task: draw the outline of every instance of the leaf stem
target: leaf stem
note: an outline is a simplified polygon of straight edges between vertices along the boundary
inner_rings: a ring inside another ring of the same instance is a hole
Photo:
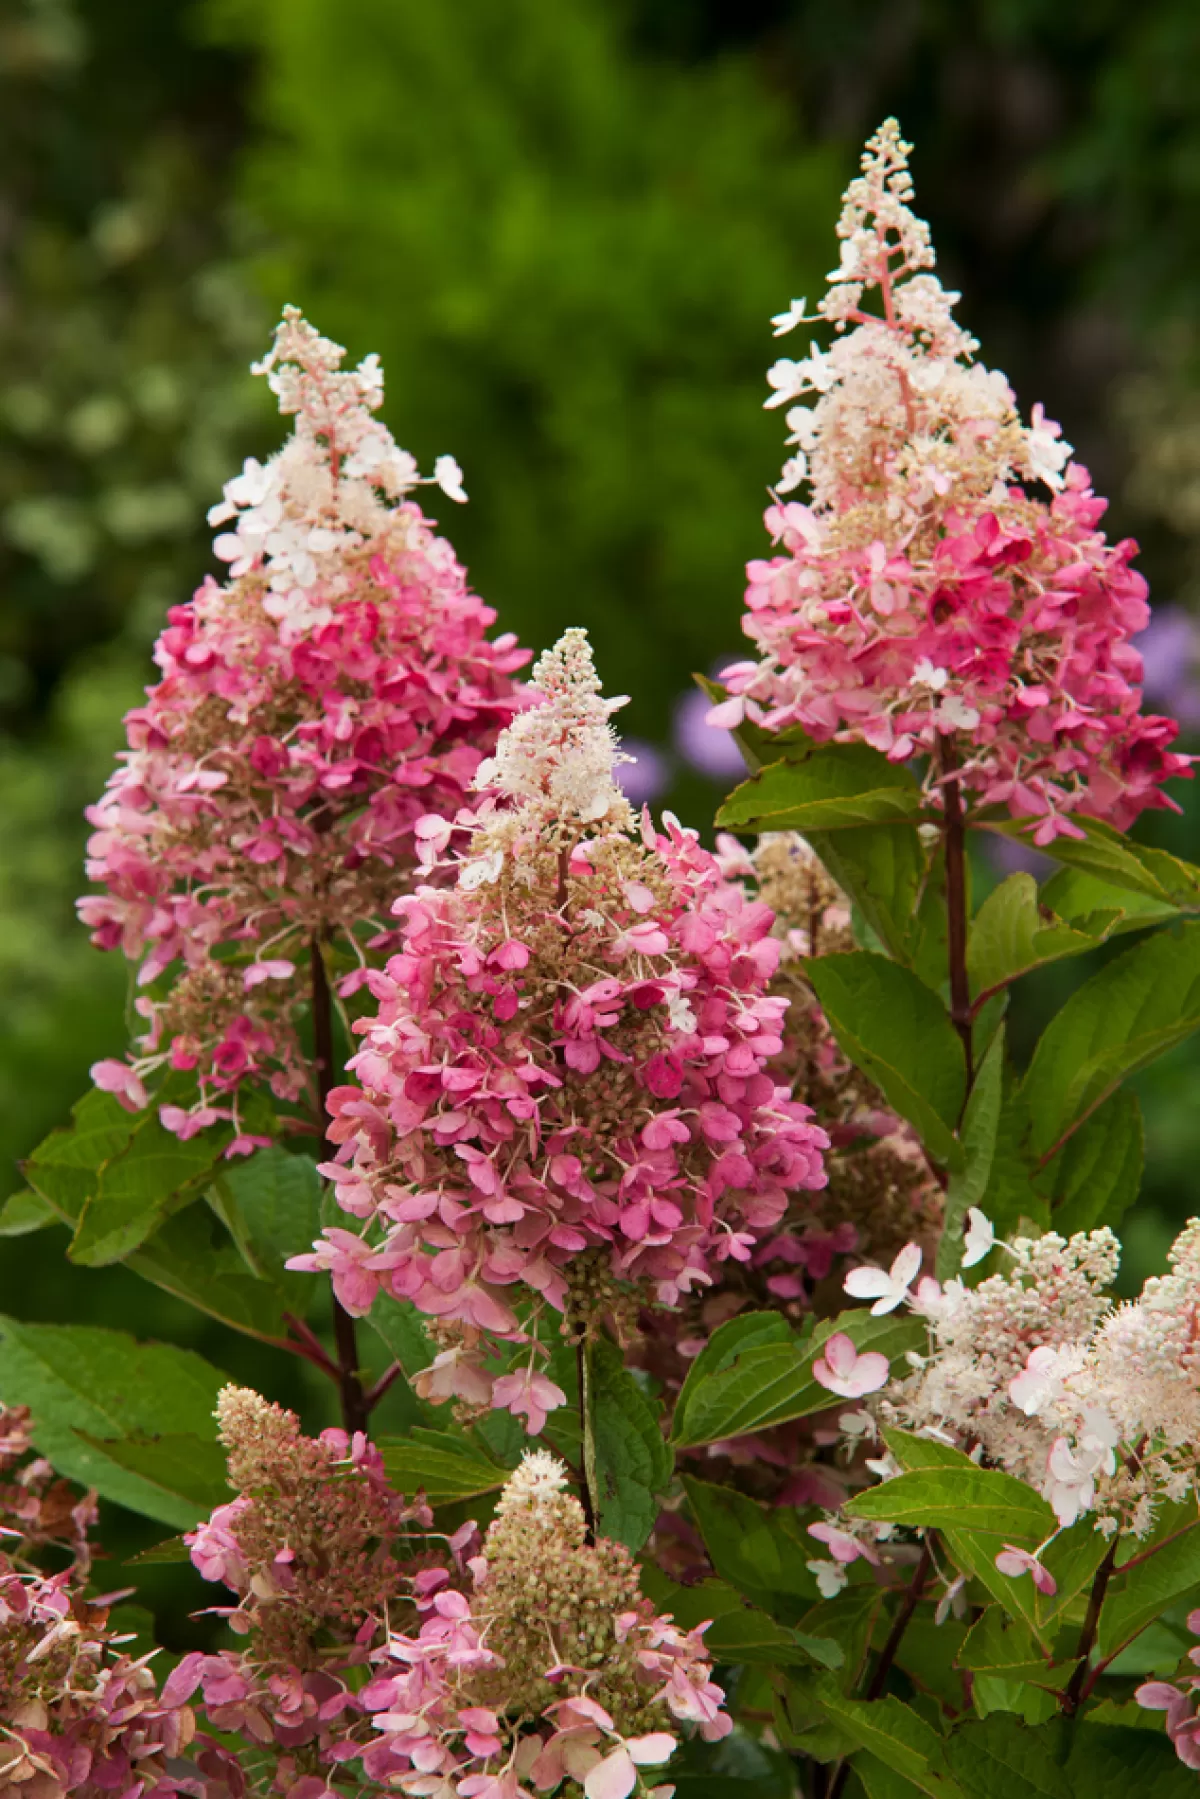
[[[326,1136],[328,1116],[327,1101],[334,1077],[334,1061],[331,994],[320,943],[315,935],[310,942],[310,965],[315,1069],[318,1103],[318,1121],[323,1159],[329,1159],[334,1151]],[[369,1410],[359,1373],[358,1354],[354,1320],[333,1295],[333,1320],[343,1427],[350,1433],[366,1432]]]
[[[1076,1711],[1084,1693],[1091,1652],[1095,1644],[1108,1583],[1114,1571],[1120,1535],[1115,1534],[1109,1548],[1094,1577],[1085,1617],[1076,1651],[1078,1659],[1070,1681],[1063,1696],[1063,1709],[1069,1716]]]
[[[943,736],[940,746],[940,764],[942,772],[944,858],[946,878],[948,967],[951,999],[951,1018],[963,1044],[966,1062],[968,1095],[974,1078],[972,1036],[972,1011],[967,966],[967,916],[965,850],[965,820],[960,783],[953,771],[958,767],[956,753],[951,741]]]
[[[595,1541],[598,1533],[599,1497],[592,1397],[591,1364],[591,1346],[586,1334],[586,1328],[582,1328],[577,1345],[577,1360],[582,1447],[583,1477],[581,1499],[586,1521],[589,1541]]]

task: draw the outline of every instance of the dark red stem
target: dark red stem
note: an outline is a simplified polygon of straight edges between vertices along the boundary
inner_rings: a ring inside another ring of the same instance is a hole
[[[1091,1653],[1096,1641],[1102,1609],[1108,1584],[1114,1570],[1120,1536],[1115,1536],[1094,1578],[1084,1622],[1076,1650],[1078,1659],[1070,1681],[1063,1696],[1063,1710],[1069,1715],[1075,1712],[1083,1696],[1088,1673]]]

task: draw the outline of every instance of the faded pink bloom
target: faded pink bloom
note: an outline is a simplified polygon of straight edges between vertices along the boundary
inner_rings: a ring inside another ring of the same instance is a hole
[[[143,988],[171,973],[167,996],[138,999],[146,1027],[131,1065],[98,1063],[93,1078],[129,1106],[145,1106],[150,1077],[189,1075],[198,1098],[163,1117],[180,1134],[189,1115],[225,1116],[246,1081],[269,1081],[277,1099],[297,1100],[308,1076],[296,1034],[297,1009],[308,997],[312,943],[322,944],[330,976],[348,997],[391,942],[386,911],[418,861],[417,822],[435,810],[452,817],[465,800],[480,761],[519,704],[511,675],[528,659],[511,636],[486,640],[495,615],[470,592],[463,568],[409,495],[418,482],[416,466],[374,415],[382,401],[382,376],[373,358],[351,373],[339,369],[344,353],[288,309],[261,369],[295,423],[294,435],[265,467],[250,461],[209,517],[226,528],[214,547],[231,569],[227,586],[207,580],[190,602],[172,608],[154,653],[163,676],[126,720],[127,743],[103,799],[90,810],[89,876],[103,889],[79,902],[96,944],[137,960]],[[451,459],[441,458],[437,481],[460,499]]]
[[[836,1333],[827,1340],[824,1353],[813,1365],[813,1377],[832,1392],[843,1397],[856,1398],[877,1390],[886,1384],[890,1369],[889,1358],[878,1352],[858,1353],[851,1339],[843,1333]]]
[[[552,1380],[528,1367],[520,1371],[503,1376],[494,1383],[491,1398],[492,1408],[506,1408],[515,1415],[527,1417],[527,1431],[532,1435],[539,1435],[545,1426],[547,1413],[566,1403],[567,1395]]]
[[[851,1297],[875,1300],[870,1309],[873,1315],[882,1315],[892,1311],[909,1298],[909,1289],[920,1268],[923,1253],[918,1245],[910,1243],[901,1249],[887,1272],[869,1265],[850,1270],[843,1282],[844,1289]]]
[[[848,1565],[861,1557],[873,1565],[878,1565],[880,1557],[869,1543],[830,1523],[820,1521],[807,1526],[808,1534],[826,1544],[835,1561]]]
[[[773,365],[767,407],[786,405],[791,455],[765,520],[779,553],[749,565],[744,626],[760,657],[724,671],[729,696],[711,716],[728,727],[745,716],[773,731],[798,725],[818,741],[864,741],[898,762],[926,754],[928,795],[937,802],[945,743],[968,793],[1036,821],[1035,842],[1080,832],[1069,816],[1076,811],[1127,825],[1146,807],[1174,805],[1161,790],[1165,779],[1190,773],[1190,759],[1171,750],[1179,727],[1166,717],[1140,715],[1141,658],[1131,639],[1147,624],[1146,583],[1132,568],[1133,541],[1109,544],[1098,524],[1106,507],[1040,407],[1024,425],[1006,379],[973,360],[978,346],[952,317],[955,299],[936,280],[928,227],[912,213],[906,145],[889,119],[868,145],[838,226],[842,259],[816,312],[835,330],[831,347]],[[809,503],[780,498],[809,481]]]

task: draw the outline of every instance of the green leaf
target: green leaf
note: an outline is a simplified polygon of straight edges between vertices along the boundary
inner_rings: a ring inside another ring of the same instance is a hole
[[[411,1302],[395,1299],[381,1292],[377,1295],[367,1320],[407,1376],[411,1377],[434,1361],[435,1350],[429,1339],[423,1318]]]
[[[1164,1732],[1095,1723],[1088,1719],[1073,1732],[1066,1770],[1076,1799],[1180,1799],[1195,1799],[1196,1773],[1180,1762]]]
[[[474,1497],[501,1488],[509,1476],[509,1470],[484,1460],[468,1446],[447,1436],[436,1441],[432,1432],[420,1432],[407,1439],[381,1439],[378,1444],[388,1478],[394,1487],[408,1496],[423,1492],[432,1506]]]
[[[1145,895],[1161,903],[1189,911],[1200,911],[1200,868],[1159,849],[1139,843],[1097,819],[1077,817],[1073,821],[1084,833],[1082,840],[1060,836],[1042,846],[1043,852],[1069,868],[1087,873],[1112,886]],[[986,828],[1028,844],[1032,839],[1020,820],[988,820]]]
[[[33,1233],[52,1223],[60,1222],[59,1215],[42,1196],[32,1191],[22,1191],[11,1194],[0,1209],[0,1237],[17,1237]]]
[[[936,1259],[936,1274],[943,1280],[958,1270],[962,1255],[962,1238],[967,1212],[972,1207],[982,1207],[994,1162],[1002,1102],[1005,1059],[1005,1030],[1002,1024],[991,1042],[981,1064],[964,1113],[960,1133],[964,1162],[962,1170],[950,1174],[946,1192],[944,1222]]]
[[[1109,1582],[1101,1615],[1097,1641],[1102,1658],[1112,1654],[1171,1606],[1200,1595],[1200,1523],[1193,1523],[1142,1560],[1143,1545],[1136,1545],[1131,1559],[1138,1565],[1117,1571]],[[1189,1505],[1194,1519],[1194,1501]]]
[[[674,1460],[654,1413],[636,1382],[624,1367],[622,1356],[615,1346],[601,1340],[591,1347],[592,1416],[596,1452],[598,1531],[636,1552],[649,1536],[659,1510],[658,1497],[671,1481]]]
[[[112,1095],[92,1089],[73,1107],[73,1124],[55,1130],[33,1152],[24,1167],[29,1183],[65,1220],[76,1223],[89,1196],[96,1190],[100,1168],[127,1144],[138,1122],[136,1115],[126,1112]]]
[[[1060,1719],[1032,1729],[1007,1712],[995,1712],[987,1718],[958,1725],[942,1747],[945,1761],[970,1799],[1073,1799],[1062,1764],[1066,1757],[1067,1731]]]
[[[919,821],[925,814],[919,785],[907,771],[864,745],[814,745],[810,741],[785,760],[771,762],[733,792],[716,815],[718,827],[744,831],[794,830],[804,832],[836,830],[881,822]]]
[[[828,1637],[805,1636],[777,1622],[764,1611],[746,1605],[741,1595],[725,1582],[709,1579],[686,1587],[672,1581],[651,1561],[641,1569],[641,1589],[654,1603],[657,1613],[671,1616],[678,1627],[688,1632],[711,1619],[710,1627],[705,1634],[705,1645],[715,1661],[774,1666],[804,1665],[815,1661],[827,1668],[839,1668],[844,1660],[840,1644]]]
[[[997,1604],[987,1607],[968,1633],[955,1658],[955,1665],[960,1668],[999,1674],[1018,1681],[1037,1681],[1046,1677],[1049,1664],[1044,1656],[1039,1654],[1036,1640],[1022,1621],[1014,1620]],[[1064,1673],[1060,1684],[1065,1684],[1068,1674]]]
[[[320,1233],[322,1183],[313,1159],[274,1146],[259,1150],[250,1157],[223,1164],[213,1186],[216,1205],[250,1269],[264,1279],[283,1280],[287,1258],[308,1251]],[[304,1277],[288,1271],[286,1278],[289,1283],[304,1283]],[[304,1306],[297,1304],[290,1309],[302,1311]]]
[[[710,1378],[732,1365],[738,1355],[753,1347],[793,1343],[793,1332],[786,1319],[777,1312],[752,1312],[741,1314],[718,1326],[699,1355],[690,1365],[675,1405],[672,1427],[672,1440],[683,1443],[688,1442],[686,1418],[691,1400]]]
[[[26,1324],[0,1316],[0,1401],[32,1408],[34,1443],[64,1476],[96,1489],[103,1496],[176,1528],[188,1528],[195,1520],[195,1507],[169,1495],[86,1440],[172,1433],[215,1439],[214,1404],[227,1377],[194,1353],[166,1345],[140,1344],[124,1333],[92,1327]]]
[[[1180,915],[1180,908],[1171,902],[1157,899],[1148,894],[1117,886],[1083,870],[1061,868],[1041,885],[1041,902],[1061,918],[1069,921],[1102,910],[1119,910],[1123,916],[1112,928],[1110,935],[1118,935],[1168,922]]]
[[[1074,993],[1040,1038],[1022,1089],[1028,1103],[1033,1151],[1045,1158],[1105,1100],[1124,1079],[1190,1035],[1200,1024],[1200,921],[1142,940],[1099,971]]]
[[[1010,1066],[1006,1061],[1003,1076],[1003,1096],[988,1181],[981,1208],[993,1223],[998,1237],[1006,1237],[1019,1227],[1024,1218],[1044,1230],[1050,1227],[1049,1203],[1034,1182],[1038,1172],[1036,1160],[1029,1146],[1030,1122],[1024,1092]]]
[[[919,1319],[902,1313],[874,1317],[866,1307],[823,1321],[809,1339],[786,1342],[755,1342],[737,1354],[728,1366],[702,1376],[693,1387],[682,1422],[677,1411],[673,1439],[677,1447],[691,1447],[748,1434],[837,1405],[837,1397],[813,1378],[812,1369],[830,1336],[841,1331],[861,1350],[876,1350],[893,1361],[926,1343],[926,1330]]]
[[[125,1565],[130,1566],[143,1564],[154,1565],[161,1564],[165,1565],[186,1563],[190,1561],[190,1550],[180,1534],[166,1539],[126,1559]]]
[[[860,1750],[854,1756],[851,1764],[867,1793],[869,1799],[916,1799],[923,1789],[907,1778],[886,1762],[864,1750]]]
[[[933,1157],[953,1168],[962,1167],[962,1151],[954,1135],[966,1092],[966,1068],[962,1045],[941,1001],[915,974],[882,956],[861,951],[819,957],[806,963],[805,970],[840,1046],[853,1062],[881,1088],[890,1105],[913,1124]]]
[[[1073,1525],[1057,1534],[1047,1547],[1041,1559],[1057,1584],[1054,1595],[1039,1594],[1032,1598],[1033,1613],[1036,1618],[1038,1633],[1044,1638],[1052,1634],[1078,1596],[1091,1586],[1095,1574],[1109,1547],[1107,1540],[1094,1527],[1094,1518],[1086,1514]],[[1033,1584],[1023,1578],[1010,1584],[1026,1588]]]
[[[68,1254],[73,1262],[96,1268],[122,1260],[150,1236],[178,1198],[199,1195],[200,1186],[233,1135],[230,1127],[222,1127],[204,1131],[184,1142],[163,1127],[155,1113],[141,1115],[129,1140],[100,1166],[93,1188],[83,1205]]]
[[[910,935],[925,868],[925,854],[915,826],[909,824],[854,826],[835,831],[807,831],[809,844],[838,885],[851,897],[890,956],[907,963]]]
[[[1086,1119],[1040,1174],[1038,1185],[1050,1200],[1052,1227],[1066,1237],[1105,1225],[1115,1228],[1140,1191],[1144,1159],[1144,1135],[1140,1105],[1136,1095],[1120,1089]]]
[[[156,1437],[136,1435],[125,1438],[98,1439],[82,1433],[92,1448],[154,1487],[166,1502],[193,1507],[193,1523],[205,1518],[220,1504],[227,1503],[230,1497],[224,1448],[217,1442],[194,1435],[179,1434]]]
[[[1019,1479],[997,1470],[983,1470],[963,1456],[960,1465],[948,1465],[904,1474],[853,1496],[843,1508],[847,1515],[919,1528],[964,1530],[997,1538],[996,1549],[1004,1542],[1030,1548],[1045,1540],[1056,1527],[1053,1512],[1045,1500]]]
[[[942,1772],[942,1737],[909,1706],[891,1695],[870,1702],[850,1699],[837,1692],[823,1687],[820,1692],[821,1709],[858,1745],[933,1799],[950,1799],[960,1791],[954,1780]]]
[[[254,1277],[218,1222],[205,1207],[194,1207],[167,1220],[149,1241],[127,1257],[125,1265],[138,1276],[189,1305],[247,1335],[265,1341],[278,1341],[287,1335],[283,1310],[297,1310],[304,1289],[281,1290],[274,1282]]]
[[[782,1608],[789,1623],[817,1594],[816,1581],[805,1565],[813,1547],[786,1512],[770,1512],[738,1491],[683,1475],[683,1482],[696,1523],[716,1572],[752,1602],[773,1615]]]
[[[977,1002],[1034,968],[1092,950],[1105,939],[1125,915],[1120,908],[1101,909],[1064,924],[1039,898],[1037,883],[1031,874],[1023,872],[1010,875],[985,899],[972,924],[968,943],[967,962],[972,994]]]

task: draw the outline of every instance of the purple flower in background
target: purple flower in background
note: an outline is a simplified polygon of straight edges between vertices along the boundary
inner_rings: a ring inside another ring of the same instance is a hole
[[[655,801],[669,786],[671,778],[670,760],[664,752],[649,742],[634,738],[623,738],[622,749],[631,760],[619,763],[615,771],[618,783],[627,800],[635,809]]]
[[[706,718],[715,703],[699,689],[683,694],[676,705],[674,716],[674,740],[679,753],[693,768],[715,780],[727,781],[745,773],[745,765],[740,751],[730,731],[707,724]]]
[[[1194,616],[1181,606],[1164,606],[1156,609],[1148,626],[1134,641],[1143,661],[1143,689],[1150,700],[1177,718],[1184,729],[1200,727],[1200,636]]]

